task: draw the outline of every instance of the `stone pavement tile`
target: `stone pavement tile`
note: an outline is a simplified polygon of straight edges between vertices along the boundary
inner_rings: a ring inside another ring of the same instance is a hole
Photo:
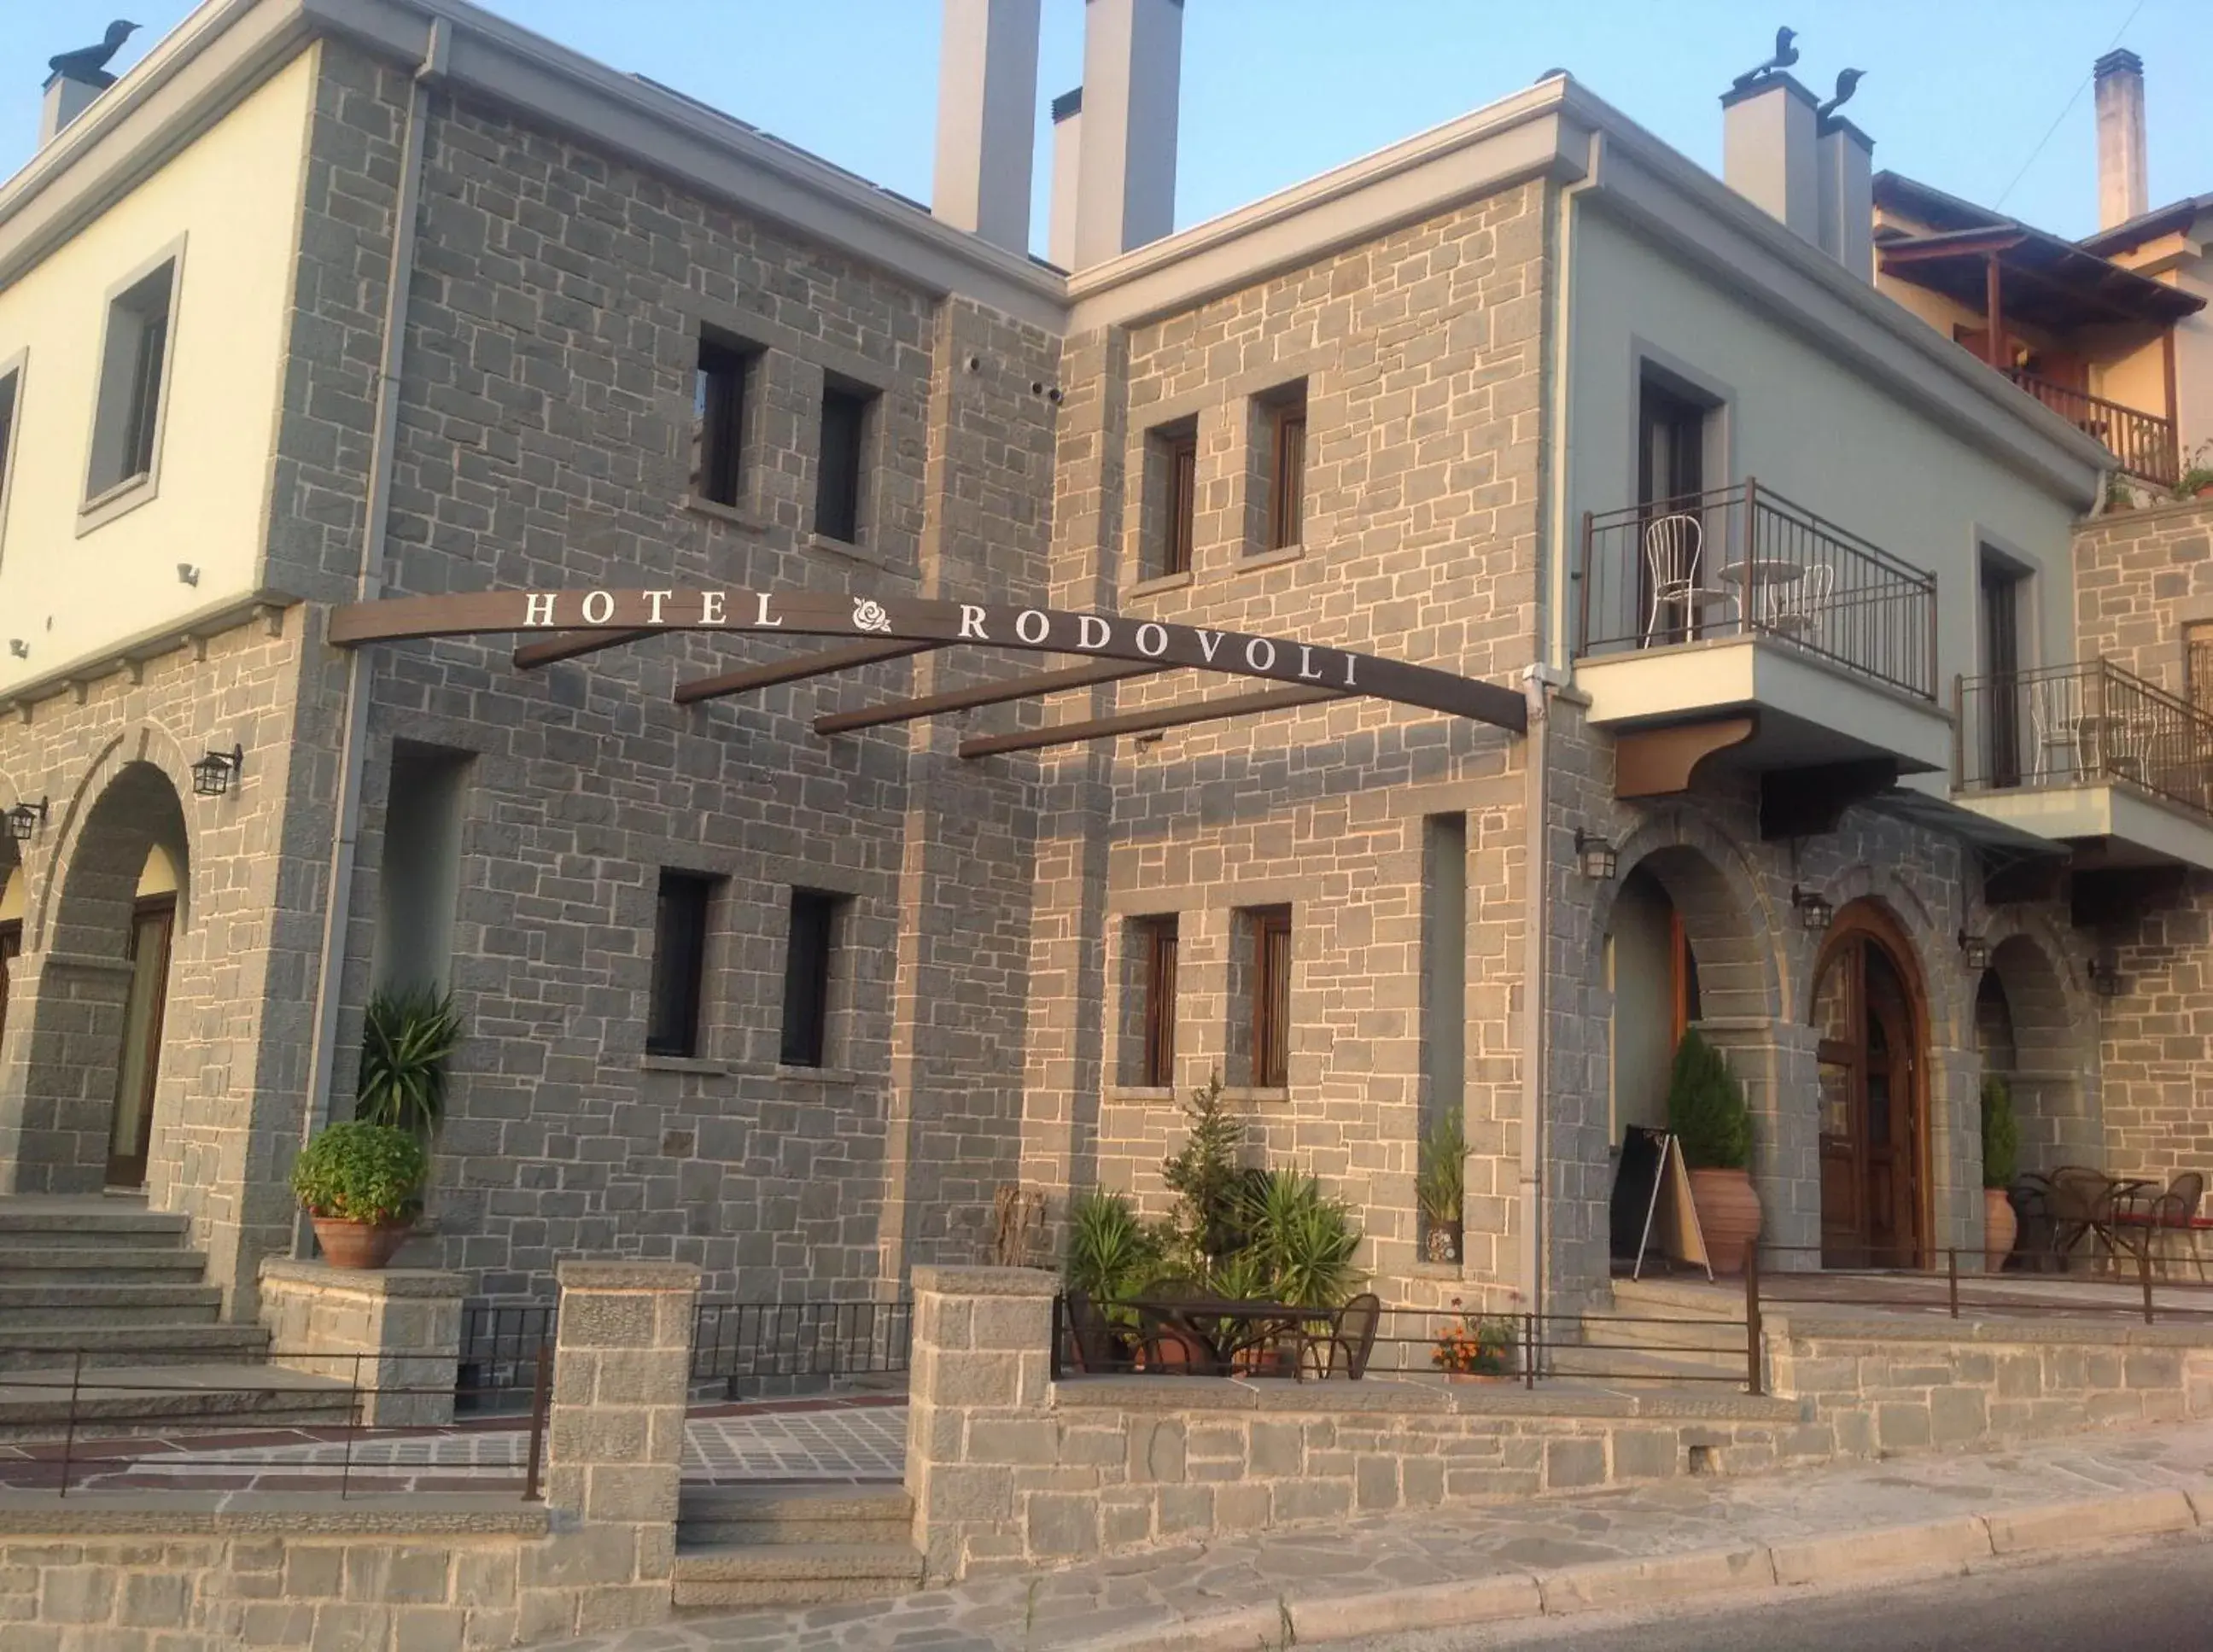
[[[1839,1552],[1881,1551],[1879,1530],[2081,1500],[2167,1489],[2213,1494],[2213,1422],[2149,1430],[2083,1436],[1977,1454],[1876,1461],[1787,1476],[1686,1480],[1563,1497],[1393,1515],[1122,1556],[1038,1576],[997,1576],[895,1600],[852,1603],[800,1612],[761,1612],[568,1643],[559,1652],[746,1652],[769,1646],[799,1652],[1046,1652],[1120,1638],[1132,1648],[1180,1623],[1299,1601],[1344,1600],[1332,1617],[1420,1590],[1442,1610],[1461,1583],[1473,1611],[1490,1582],[1497,1601],[1535,1598],[1529,1576],[1573,1565],[1679,1576],[1691,1588],[1709,1570],[1736,1581],[1761,1575],[1697,1558],[1842,1539]]]

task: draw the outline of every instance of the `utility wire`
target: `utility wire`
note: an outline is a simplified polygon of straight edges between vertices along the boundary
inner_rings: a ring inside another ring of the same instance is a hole
[[[2023,180],[2078,102],[2083,90],[2091,84],[2095,67],[2075,88],[2067,103],[2003,192],[1997,198],[1993,210],[2003,208],[2006,200]],[[2138,1],[2109,44],[2106,51],[2111,52],[2119,42],[2143,8],[2145,0]]]

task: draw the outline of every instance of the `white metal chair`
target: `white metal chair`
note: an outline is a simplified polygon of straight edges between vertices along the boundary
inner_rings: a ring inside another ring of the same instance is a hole
[[[1798,580],[1789,583],[1771,582],[1762,588],[1763,628],[1773,633],[1804,638],[1818,632],[1833,594],[1836,570],[1826,562],[1808,564]]]
[[[1644,546],[1649,575],[1650,601],[1643,641],[1649,646],[1664,631],[1693,631],[1702,607],[1710,603],[1728,604],[1728,594],[1701,588],[1698,577],[1703,533],[1698,517],[1686,513],[1674,513],[1655,519],[1644,530]],[[1680,611],[1663,629],[1662,613],[1671,609]]]

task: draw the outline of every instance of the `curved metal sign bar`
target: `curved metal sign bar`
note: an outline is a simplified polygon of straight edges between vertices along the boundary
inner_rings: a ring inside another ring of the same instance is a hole
[[[991,645],[1031,651],[1082,655],[1205,670],[1375,698],[1475,719],[1517,732],[1526,730],[1526,704],[1520,692],[1433,668],[1320,645],[1160,621],[1045,608],[900,597],[877,599],[810,592],[666,589],[496,592],[393,599],[340,607],[332,614],[328,638],[337,645],[482,633],[699,631]]]

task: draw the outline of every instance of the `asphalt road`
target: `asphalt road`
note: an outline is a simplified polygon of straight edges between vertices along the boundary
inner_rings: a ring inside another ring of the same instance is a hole
[[[1543,1647],[1549,1652],[2204,1652],[2213,1646],[2213,1542],[2186,1539],[2072,1561],[2008,1567],[1911,1585],[1789,1595],[1688,1612],[1602,1614],[1460,1631],[1430,1631],[1361,1642],[1359,1652],[1485,1652],[1493,1648]]]

